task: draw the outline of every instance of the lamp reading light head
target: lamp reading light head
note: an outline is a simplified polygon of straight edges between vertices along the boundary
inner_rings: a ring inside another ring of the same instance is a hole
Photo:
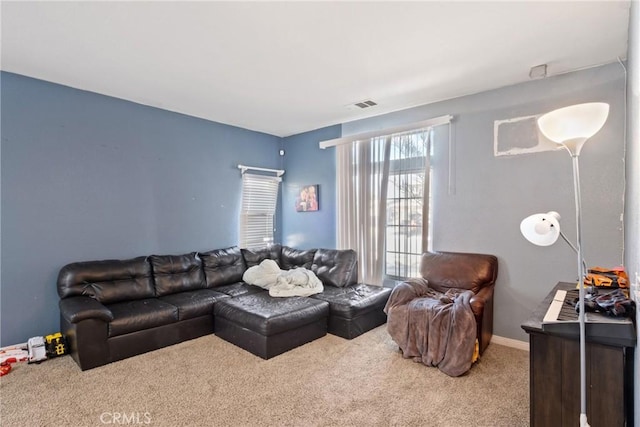
[[[539,246],[549,246],[555,243],[560,234],[560,226],[559,224],[560,216],[556,211],[551,211],[545,214],[535,214],[528,217],[523,220],[520,225],[521,232],[528,241]]]

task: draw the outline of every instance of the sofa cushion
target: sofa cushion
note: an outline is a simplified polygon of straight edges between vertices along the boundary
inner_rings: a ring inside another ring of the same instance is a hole
[[[260,264],[263,260],[267,259],[271,259],[275,261],[280,265],[281,245],[277,244],[273,244],[262,248],[254,249],[241,249],[242,254],[247,268]]]
[[[182,292],[164,296],[159,298],[160,300],[168,303],[178,308],[178,319],[180,321],[206,315],[213,315],[213,306],[216,302],[231,296],[209,289],[200,289],[194,291]]]
[[[211,251],[198,254],[202,260],[207,287],[214,287],[238,282],[242,280],[242,276],[246,268],[243,256],[240,249],[236,246],[227,248],[213,250]]]
[[[336,287],[326,287],[322,293],[313,295],[310,297],[329,302],[331,315],[335,315],[349,319],[359,316],[375,309],[382,311],[391,293],[391,289],[387,288],[362,284],[358,284],[340,288]]]
[[[315,253],[312,266],[312,270],[321,281],[326,285],[337,287],[343,287],[357,283],[357,272],[358,268],[356,251],[350,250],[317,249]]]
[[[262,292],[269,292],[262,288],[243,282],[238,282],[232,284],[216,287],[215,291],[223,293],[232,297],[234,297],[251,294]]]
[[[175,306],[156,298],[140,300],[121,302],[109,305],[108,307],[113,315],[113,319],[109,324],[109,337],[112,337],[177,322],[178,318],[178,308]]]
[[[66,265],[59,272],[57,283],[57,288],[60,298],[66,298],[76,296],[88,296],[104,304],[108,304],[128,300],[135,300],[153,297],[154,293],[151,271],[151,267],[145,256],[126,260],[109,260],[78,262]]]
[[[282,269],[287,270],[299,267],[305,268],[311,270],[316,249],[302,250],[291,248],[287,246],[283,246],[281,252],[281,260],[280,265]]]
[[[205,288],[205,280],[202,268],[202,263],[196,252],[182,255],[162,255],[164,256],[153,255],[149,257],[151,262],[153,275],[155,286],[156,296],[161,296],[181,292]]]

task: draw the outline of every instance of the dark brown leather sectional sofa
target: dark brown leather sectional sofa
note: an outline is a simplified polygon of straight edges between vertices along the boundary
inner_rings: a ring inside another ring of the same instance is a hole
[[[350,339],[386,322],[383,310],[390,293],[389,289],[357,283],[357,259],[355,251],[323,249],[300,250],[276,244],[256,251],[234,247],[181,255],[154,255],[126,260],[110,260],[79,262],[66,265],[60,270],[57,285],[60,302],[61,331],[68,340],[71,354],[82,370],[90,369],[139,354],[212,333],[266,359],[323,336],[327,332]],[[282,269],[304,267],[314,272],[323,283],[325,292],[308,297],[272,298],[264,289],[244,283],[242,277],[245,270],[267,258],[275,260]]]

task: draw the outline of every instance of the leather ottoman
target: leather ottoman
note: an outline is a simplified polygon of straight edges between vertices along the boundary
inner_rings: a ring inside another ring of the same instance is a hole
[[[303,297],[275,298],[271,296],[266,292],[259,293],[222,300],[214,304],[214,331],[217,336],[242,348],[264,359],[268,359],[326,335],[327,331],[327,320],[329,313],[329,302]]]

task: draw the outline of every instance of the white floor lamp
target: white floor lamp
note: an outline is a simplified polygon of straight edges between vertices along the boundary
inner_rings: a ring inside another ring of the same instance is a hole
[[[588,426],[586,411],[586,360],[585,319],[584,300],[585,296],[584,279],[586,272],[582,251],[581,230],[581,202],[579,180],[579,164],[578,160],[582,147],[586,141],[600,130],[606,121],[609,113],[609,105],[605,103],[584,103],[555,110],[541,116],[538,120],[538,126],[542,134],[549,139],[563,146],[568,151],[572,158],[575,201],[576,225],[577,244],[575,249],[577,253],[579,285],[579,318],[580,340],[580,372],[581,386],[580,399],[581,405],[580,426]],[[559,224],[559,215],[554,211],[547,214],[535,214],[522,221],[521,226],[521,233],[531,242],[540,246],[547,246],[553,244],[560,234],[573,247],[569,241],[561,234]]]

